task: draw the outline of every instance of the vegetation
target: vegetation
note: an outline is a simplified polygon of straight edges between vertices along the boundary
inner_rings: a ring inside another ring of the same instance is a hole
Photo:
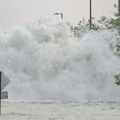
[[[96,30],[95,31],[102,29],[117,29],[118,31],[119,36],[120,34],[120,13],[118,13],[116,13],[114,17],[115,18],[108,18],[104,16],[102,16],[99,20],[95,20],[95,18],[92,18],[92,30]],[[71,26],[71,28],[70,28],[74,35],[76,37],[80,36],[79,33],[80,29],[83,27],[87,28],[89,31],[89,21],[85,21],[85,19],[83,19],[83,20],[79,22],[77,26]],[[119,58],[120,56],[120,40],[118,40],[118,42],[116,46],[116,53],[115,53]],[[118,74],[114,76],[115,82],[117,85],[120,85],[120,74]],[[119,12],[120,12],[120,8],[119,7]]]
[[[116,75],[114,77],[116,81],[115,83],[118,85],[120,85],[120,74]]]

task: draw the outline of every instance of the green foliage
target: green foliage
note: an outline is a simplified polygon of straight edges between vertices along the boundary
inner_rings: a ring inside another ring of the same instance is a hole
[[[108,18],[104,16],[102,16],[98,21],[99,26],[99,30],[101,28],[102,30],[102,28],[106,29],[119,28],[120,26],[120,17],[114,18]]]
[[[120,85],[120,74],[116,75],[114,77],[116,81],[115,83],[118,85]]]

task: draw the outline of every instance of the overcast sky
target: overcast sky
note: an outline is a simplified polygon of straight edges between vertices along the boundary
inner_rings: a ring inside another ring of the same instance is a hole
[[[40,16],[57,17],[61,17],[59,16],[52,15],[56,12],[63,12],[64,14],[64,19],[74,24],[76,23],[77,24],[79,20],[83,18],[83,17],[87,19],[89,18],[89,0],[0,0],[0,27],[7,30],[12,28],[14,26],[19,25],[23,25],[27,23],[31,22],[35,20]],[[93,12],[93,17],[95,17],[97,18],[104,15],[107,16],[112,16],[113,12],[117,9],[114,8],[114,4],[117,3],[118,0],[92,0]]]

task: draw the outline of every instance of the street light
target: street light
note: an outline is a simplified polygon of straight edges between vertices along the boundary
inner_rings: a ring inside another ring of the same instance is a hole
[[[60,15],[62,20],[63,18],[63,13],[54,13],[54,15]]]

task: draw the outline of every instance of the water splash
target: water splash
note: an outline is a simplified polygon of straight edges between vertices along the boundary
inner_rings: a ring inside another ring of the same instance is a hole
[[[120,100],[120,93],[119,95],[120,88],[115,84],[114,75],[120,71],[117,71],[120,65],[120,61],[119,59],[110,48],[110,43],[116,44],[114,43],[120,38],[116,30],[113,31],[107,30],[96,32],[91,32],[87,34],[81,38],[77,39],[70,37],[70,32],[68,27],[65,22],[61,21],[57,22],[53,20],[49,19],[39,19],[36,23],[29,24],[25,27],[17,27],[10,32],[6,35],[0,34],[0,69],[8,75],[11,80],[11,82],[7,88],[9,92],[9,100],[33,100],[37,101],[52,100],[75,101],[94,100],[110,101],[112,100],[116,101]]]

